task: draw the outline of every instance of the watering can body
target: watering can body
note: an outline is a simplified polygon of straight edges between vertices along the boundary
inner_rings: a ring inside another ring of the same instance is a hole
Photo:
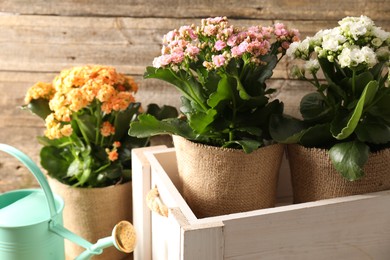
[[[135,239],[134,229],[130,223],[119,223],[114,229],[111,237],[99,239],[96,244],[92,244],[63,227],[63,215],[64,201],[60,196],[53,194],[45,177],[36,164],[26,155],[20,151],[8,145],[0,144],[0,150],[14,156],[28,168],[37,180],[42,189],[29,189],[12,191],[0,195],[0,260],[61,260],[65,259],[64,245],[64,238],[65,238],[87,249],[76,259],[81,260],[90,259],[91,256],[101,254],[104,248],[115,245],[118,250],[129,253],[134,249]]]
[[[62,225],[62,213],[64,205],[63,199],[54,194],[54,199],[57,212],[55,216],[51,216],[49,210],[44,192],[40,189],[27,189],[25,190],[18,190],[5,193],[0,195],[0,259],[15,260],[29,260],[33,259],[48,260],[61,260],[65,258],[64,245],[64,238],[51,231],[49,225],[52,220],[61,225]]]

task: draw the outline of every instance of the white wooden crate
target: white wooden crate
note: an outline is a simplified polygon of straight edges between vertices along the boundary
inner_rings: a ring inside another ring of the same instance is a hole
[[[278,206],[273,208],[200,219],[195,216],[180,194],[180,185],[177,172],[175,149],[162,146],[143,148],[133,150],[133,223],[136,229],[138,240],[134,256],[134,260],[174,260],[178,259],[193,260],[246,259],[295,259],[299,260],[310,259],[336,259],[374,259],[385,260],[390,259],[390,191],[291,205],[291,187],[289,177],[288,162],[284,160],[281,171],[278,190]],[[148,191],[157,185],[161,200],[169,209],[169,217],[164,217],[150,211],[145,204],[145,198]]]

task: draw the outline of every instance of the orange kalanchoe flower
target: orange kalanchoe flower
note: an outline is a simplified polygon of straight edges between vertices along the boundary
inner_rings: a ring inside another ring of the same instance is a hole
[[[102,135],[102,136],[107,137],[107,136],[115,134],[115,128],[110,122],[106,121],[102,123],[102,127],[101,127],[100,131]]]
[[[29,89],[25,97],[25,102],[26,104],[31,102],[31,100],[42,98],[48,100],[49,100],[53,97],[55,93],[55,90],[52,85],[53,84],[41,82],[38,82],[30,88]]]
[[[42,167],[47,170],[48,175],[63,183],[78,187],[104,187],[130,181],[129,171],[131,162],[129,157],[132,148],[147,144],[147,139],[136,140],[128,137],[130,123],[136,120],[140,112],[141,103],[135,101],[134,94],[138,88],[133,79],[117,72],[114,67],[95,65],[92,66],[82,66],[63,70],[49,83],[38,82],[28,90],[25,99],[26,104],[23,108],[32,112],[45,121],[45,128],[44,136],[39,137],[39,141],[43,146],[40,153]]]
[[[62,70],[58,76],[53,80],[52,84],[48,83],[39,82],[29,89],[25,98],[25,104],[29,103],[34,99],[44,98],[49,101],[49,107],[52,112],[52,116],[46,124],[47,130],[45,135],[51,139],[56,139],[65,136],[69,136],[71,127],[70,125],[63,129],[66,124],[62,123],[69,123],[72,119],[72,114],[80,111],[94,104],[98,103],[97,107],[106,115],[112,113],[112,111],[122,111],[128,108],[131,103],[136,101],[133,95],[139,88],[131,77],[127,77],[120,73],[116,72],[115,68],[107,66],[94,65],[96,66],[85,66]],[[106,124],[101,126],[101,132],[104,137],[115,133],[115,129]]]

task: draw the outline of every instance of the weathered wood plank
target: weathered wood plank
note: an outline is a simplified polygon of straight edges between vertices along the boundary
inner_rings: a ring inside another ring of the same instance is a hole
[[[196,0],[191,2],[170,0],[138,1],[123,0],[119,1],[115,1],[115,4],[102,0],[86,0],[82,1],[64,0],[56,0],[48,1],[40,0],[36,1],[26,0],[2,0],[0,3],[0,11],[5,12],[24,14],[62,15],[71,16],[114,16],[137,17],[168,17],[172,18],[195,17],[220,16],[255,19],[280,19],[282,16],[284,19],[295,20],[304,18],[308,20],[324,20],[339,19],[346,16],[365,14],[377,20],[386,19],[387,15],[390,10],[390,3],[386,0],[348,0],[340,1],[336,0],[322,1],[301,0],[293,1],[284,0],[264,1],[251,0],[247,1],[218,0],[214,1],[204,0]]]
[[[199,19],[158,19],[144,18],[140,19],[130,18],[74,17],[48,16],[0,16],[0,35],[8,35],[0,41],[0,71],[32,71],[55,72],[67,67],[88,64],[102,64],[113,65],[124,73],[142,75],[146,66],[151,65],[153,58],[160,53],[162,36],[167,32],[184,24],[191,24]],[[288,23],[291,28],[299,28],[302,32],[302,38],[308,35],[312,35],[321,28],[329,28],[337,25],[336,21],[325,22],[321,21],[314,22],[302,21],[290,21],[280,20]],[[274,72],[274,78],[288,78],[287,59],[283,59]],[[271,24],[271,21],[251,20],[237,20],[237,25]],[[385,28],[390,28],[390,20],[381,24]],[[231,22],[235,24],[236,20]]]

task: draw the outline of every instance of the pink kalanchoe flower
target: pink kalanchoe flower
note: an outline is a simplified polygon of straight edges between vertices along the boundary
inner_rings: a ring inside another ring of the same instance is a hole
[[[220,67],[224,65],[225,65],[225,61],[226,61],[225,57],[222,55],[216,55],[212,57],[213,64],[214,64],[216,68]]]
[[[179,35],[180,34],[176,31],[178,30],[173,30],[171,31],[170,31],[166,34],[164,35],[163,39],[163,43],[166,44],[170,43],[171,42],[175,39],[175,37]]]
[[[273,30],[273,27],[262,27],[261,29],[261,33],[264,37],[268,39],[272,37],[271,36],[273,32],[274,28]]]
[[[235,46],[237,41],[237,37],[238,39],[237,35],[232,35],[228,38],[227,43],[227,45],[231,47]]]
[[[188,36],[193,40],[196,40],[197,38],[197,37],[193,29],[189,26],[182,26],[179,28],[179,32],[182,37],[185,38]]]
[[[197,56],[198,55],[200,50],[199,49],[199,48],[193,45],[187,45],[187,47],[185,51],[185,55],[186,54],[191,57],[192,57],[192,58]]]
[[[206,21],[210,24],[217,24],[223,21],[226,21],[226,17],[216,17],[212,18],[207,18]]]
[[[182,62],[184,58],[184,52],[175,52],[171,54],[171,59],[173,63],[177,64]]]
[[[289,33],[287,29],[286,29],[284,24],[280,23],[277,23],[273,26],[275,27],[275,31],[274,32],[277,38],[283,38],[287,36],[288,36]]]
[[[172,56],[170,54],[166,54],[155,58],[153,61],[153,67],[158,68],[165,66],[171,63],[172,59]]]
[[[219,40],[215,43],[214,48],[218,51],[219,51],[226,47],[226,43],[223,41]]]
[[[205,35],[210,36],[216,35],[216,34],[218,30],[218,28],[214,25],[208,25],[204,27],[204,31]]]
[[[290,44],[289,42],[285,41],[283,43],[282,41],[281,47],[286,50],[289,48]]]

